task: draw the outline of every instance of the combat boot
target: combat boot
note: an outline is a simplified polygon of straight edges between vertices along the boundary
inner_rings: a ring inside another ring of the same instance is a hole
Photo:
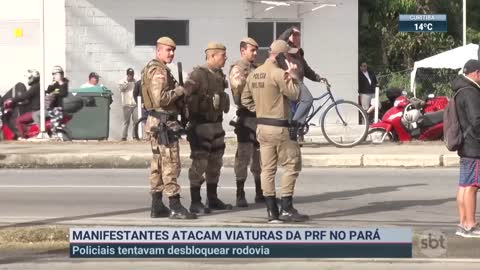
[[[279,218],[279,211],[277,203],[277,200],[275,196],[266,196],[265,198],[265,202],[267,207],[268,221],[270,223],[282,223],[281,219],[280,221]]]
[[[287,222],[303,222],[308,220],[309,216],[308,215],[300,214],[293,206],[293,200],[292,196],[287,196],[289,197],[282,197],[281,204],[281,212],[279,218],[281,220]]]
[[[255,178],[255,190],[256,194],[255,197],[255,202],[258,203],[264,203],[265,201],[265,197],[263,196],[263,192],[261,186],[261,178]]]
[[[170,214],[169,217],[171,219],[196,219],[197,217],[195,213],[191,213],[184,207],[183,206],[180,201],[180,196],[179,194],[169,197]]]
[[[217,193],[217,189],[218,185],[216,184],[207,184],[207,206],[212,210],[230,210],[233,208],[231,204],[226,204],[219,199]]]
[[[162,200],[162,192],[155,192],[151,194],[152,198],[151,211],[151,218],[155,218],[168,217],[170,213],[170,211],[164,204]]]
[[[205,206],[201,201],[201,194],[200,196],[201,187],[190,187],[191,199],[191,201],[190,212],[200,214],[206,214],[210,213],[210,209]]]
[[[243,208],[248,207],[248,202],[246,201],[244,188],[245,180],[237,180],[236,183],[237,187],[236,194],[236,206],[239,207]]]

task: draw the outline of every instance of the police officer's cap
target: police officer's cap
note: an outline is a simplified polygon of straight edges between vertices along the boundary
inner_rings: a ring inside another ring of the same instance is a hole
[[[222,43],[214,42],[209,42],[207,48],[206,47],[205,52],[209,50],[217,49],[222,50],[226,50],[225,44],[224,46]]]
[[[170,46],[174,48],[176,48],[176,44],[175,43],[171,38],[167,37],[161,37],[157,40],[157,44],[160,44]]]
[[[293,48],[288,45],[286,41],[282,40],[276,40],[271,44],[270,49],[270,53],[278,54],[280,53],[284,53],[295,54],[298,52],[298,48]]]
[[[241,40],[241,42],[243,42],[258,48],[259,47],[258,43],[252,38],[248,37]]]

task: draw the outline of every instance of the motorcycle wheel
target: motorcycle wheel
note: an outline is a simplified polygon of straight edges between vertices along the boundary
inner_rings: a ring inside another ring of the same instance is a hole
[[[68,133],[67,131],[63,130],[58,130],[56,136],[60,142],[61,141],[65,142],[68,141],[72,141],[71,137]]]
[[[373,144],[380,144],[386,141],[387,142],[394,142],[395,140],[395,136],[390,132],[386,133],[386,130],[381,128],[373,128],[375,129],[370,129],[367,136],[367,141],[369,141]]]

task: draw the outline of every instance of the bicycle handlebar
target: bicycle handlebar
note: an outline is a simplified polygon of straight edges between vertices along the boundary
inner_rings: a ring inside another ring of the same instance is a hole
[[[326,84],[327,87],[331,87],[331,85],[326,78],[321,78],[323,79],[319,82],[323,82],[322,81]]]

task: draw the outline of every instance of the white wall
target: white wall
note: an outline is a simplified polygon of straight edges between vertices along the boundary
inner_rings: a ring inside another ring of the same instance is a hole
[[[306,52],[306,58],[313,69],[317,71],[320,75],[327,77],[332,85],[332,91],[336,97],[354,101],[357,101],[358,73],[358,1],[335,1],[341,4],[337,7],[326,7],[306,14],[302,16],[304,24],[303,29],[305,38],[303,46]],[[304,12],[308,12],[311,7],[306,7]],[[307,84],[314,87],[314,83]]]
[[[331,1],[342,4],[335,8],[329,7],[301,15],[313,7],[308,5],[275,8],[267,12],[262,11],[267,7],[261,4],[252,4],[244,0],[139,0],[135,1],[101,0],[66,0],[66,66],[73,88],[86,81],[90,71],[97,71],[102,77],[101,82],[115,92],[111,118],[111,138],[119,138],[121,131],[121,112],[120,96],[115,83],[124,76],[126,68],[133,67],[138,77],[141,69],[154,55],[154,47],[134,47],[134,19],[157,18],[188,19],[190,23],[190,46],[178,46],[175,61],[181,61],[185,71],[189,72],[195,66],[204,63],[204,50],[207,43],[214,40],[224,43],[227,47],[228,61],[225,69],[226,73],[231,62],[238,58],[238,43],[247,33],[247,18],[262,18],[293,19],[302,21],[303,43],[307,60],[314,70],[330,79],[336,96],[356,101],[358,44],[358,29],[357,25],[358,1]],[[318,95],[320,91],[317,84],[307,82],[313,93]],[[232,109],[224,123],[225,128],[229,130],[228,119],[235,114]]]
[[[26,83],[25,76],[27,70],[33,68],[41,71],[42,56],[40,46],[41,37],[40,24],[41,14],[42,8],[40,0],[17,0],[15,1],[8,1],[8,4],[2,4],[0,11],[0,58],[3,62],[0,66],[0,74],[2,74],[0,81],[0,94],[2,94],[17,82],[21,81]],[[53,65],[60,65],[65,66],[65,4],[65,0],[49,0],[45,2],[45,29],[46,73],[47,83],[51,80],[50,70]],[[14,38],[14,28],[22,28],[24,37]]]
[[[114,138],[120,138],[122,117],[121,112],[120,96],[116,82],[125,76],[125,70],[129,67],[134,68],[138,77],[143,66],[154,57],[154,47],[134,47],[134,20],[145,18],[161,18],[184,19],[190,20],[190,46],[178,46],[175,61],[181,61],[185,71],[191,71],[193,67],[204,62],[204,51],[209,41],[218,41],[226,44],[229,57],[228,65],[237,53],[239,40],[246,35],[245,19],[246,9],[246,2],[237,0],[204,0],[200,1],[182,0],[173,1],[161,0],[146,0],[128,1],[106,0],[66,0],[67,32],[67,67],[73,86],[78,86],[87,80],[89,72],[96,71],[102,76],[101,82],[114,92],[114,103],[112,107],[110,136]]]
[[[335,97],[357,102],[358,74],[358,1],[344,0],[333,0],[328,2],[332,4],[337,4],[337,7],[325,7],[314,11],[310,11],[317,5],[309,4],[305,4],[297,6],[283,7],[285,6],[277,7],[269,11],[264,11],[266,6],[262,4],[250,4],[253,9],[253,14],[250,9],[249,16],[258,19],[262,18],[267,19],[272,18],[297,20],[301,22],[302,26],[302,46],[305,52],[305,58],[312,69],[322,76],[327,78],[332,86],[332,91]],[[305,82],[314,96],[319,96],[325,92],[325,86],[305,79]],[[318,119],[320,115],[315,118]]]

